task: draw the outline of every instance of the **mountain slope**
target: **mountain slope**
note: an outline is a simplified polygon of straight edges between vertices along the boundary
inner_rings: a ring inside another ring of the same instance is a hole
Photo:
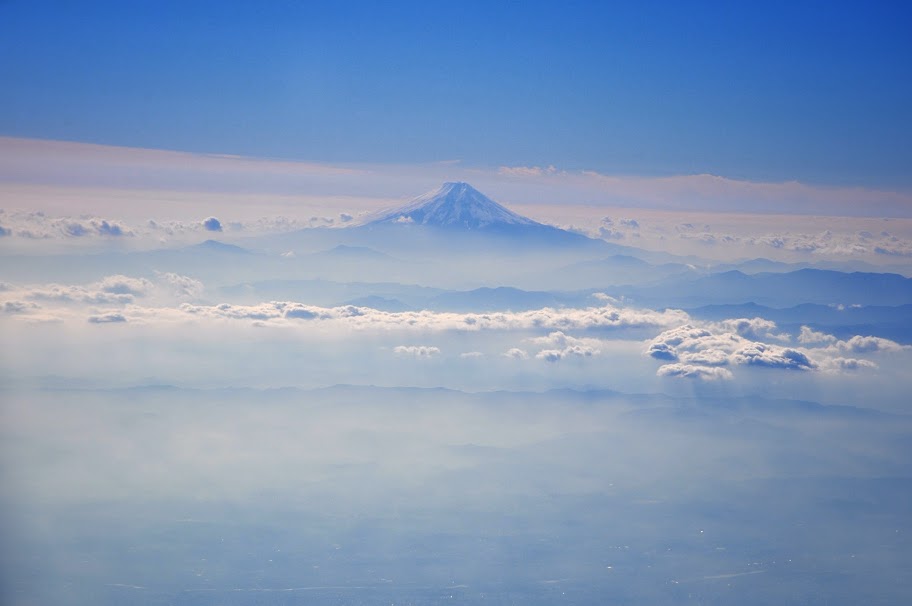
[[[382,212],[366,224],[371,225],[394,224],[414,224],[438,227],[453,227],[463,229],[483,229],[495,226],[511,225],[528,226],[543,226],[541,224],[515,213],[490,199],[467,183],[459,182],[447,182],[438,190],[421,195],[402,207]]]
[[[497,203],[466,183],[445,183],[441,188],[418,197],[403,206],[375,214],[363,223],[350,229],[338,230],[361,244],[377,246],[387,250],[421,247],[426,255],[429,249],[448,256],[457,250],[505,254],[526,254],[537,249],[576,251],[591,250],[615,253],[633,253],[630,249],[541,223],[518,214]]]

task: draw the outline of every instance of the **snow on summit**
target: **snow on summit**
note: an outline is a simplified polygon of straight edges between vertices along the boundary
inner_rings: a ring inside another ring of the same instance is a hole
[[[513,212],[487,197],[467,183],[461,182],[448,182],[436,191],[425,193],[403,206],[389,211],[383,211],[367,225],[390,224],[417,224],[438,227],[455,227],[467,229],[481,229],[491,226],[540,226],[541,224]]]

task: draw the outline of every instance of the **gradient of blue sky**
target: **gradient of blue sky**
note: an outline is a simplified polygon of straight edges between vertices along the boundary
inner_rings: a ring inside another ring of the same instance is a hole
[[[547,165],[617,174],[713,174],[757,180],[784,180],[906,188],[912,185],[912,42],[907,30],[912,12],[907,3],[789,2],[739,3],[567,3],[177,2],[64,2],[7,0],[0,9],[0,134],[134,146],[340,162],[425,162],[458,159],[469,165]]]

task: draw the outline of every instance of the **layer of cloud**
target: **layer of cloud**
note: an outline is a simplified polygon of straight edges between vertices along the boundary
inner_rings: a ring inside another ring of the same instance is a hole
[[[196,299],[203,295],[204,289],[203,283],[199,280],[186,276],[170,272],[158,272],[156,275],[160,282],[166,284],[177,297],[191,299]]]
[[[732,372],[716,372],[711,369],[742,364],[798,370],[805,370],[815,367],[814,363],[795,350],[753,341],[733,332],[718,328],[714,331],[704,327],[685,325],[665,331],[649,342],[646,353],[655,359],[669,363],[659,368],[657,376],[713,380],[732,378]],[[733,320],[724,323],[733,326],[766,325],[745,320]]]
[[[657,372],[657,376],[666,377],[679,378],[701,380],[705,381],[728,380],[733,379],[733,374],[727,369],[719,367],[714,367],[700,366],[691,364],[673,363],[661,366]]]
[[[748,365],[797,370],[808,370],[816,367],[816,363],[800,350],[753,340],[726,328],[741,327],[747,335],[755,336],[757,327],[762,327],[768,335],[775,329],[775,324],[758,318],[729,320],[704,327],[686,325],[663,332],[650,342],[647,349],[648,355],[659,360],[706,366]]]
[[[828,350],[842,352],[853,353],[894,352],[910,348],[888,339],[872,336],[868,336],[856,335],[847,340],[838,340],[828,347]]]
[[[556,362],[566,358],[577,357],[584,358],[600,354],[599,341],[595,339],[572,337],[561,331],[554,331],[546,336],[527,339],[527,342],[543,348],[535,354],[535,358],[549,362]]]
[[[221,332],[228,323],[244,330],[271,327],[276,335],[347,339],[359,332],[371,339],[399,333],[485,333],[474,346],[481,349],[453,355],[463,358],[480,358],[487,354],[551,363],[600,356],[633,335],[656,334],[646,344],[647,355],[662,363],[655,373],[661,377],[716,381],[732,379],[740,366],[800,372],[848,373],[876,370],[879,364],[868,357],[884,356],[911,349],[894,341],[874,336],[857,335],[843,340],[804,326],[794,340],[765,318],[737,318],[711,322],[696,322],[683,311],[639,309],[608,304],[583,308],[545,308],[515,312],[438,312],[426,310],[394,312],[353,305],[326,307],[291,301],[272,301],[254,304],[205,304],[198,302],[205,289],[196,278],[159,272],[150,278],[113,275],[85,285],[50,284],[23,286],[0,283],[0,305],[7,323],[71,322],[74,326],[123,324],[181,333],[196,326]],[[401,357],[427,358],[442,355],[441,346],[425,344],[399,345],[381,345]],[[520,346],[505,349],[514,333],[522,335]]]
[[[724,211],[800,213],[813,215],[882,216],[910,216],[912,197],[908,192],[856,187],[819,186],[796,182],[757,182],[706,174],[647,177],[605,174],[594,171],[570,171],[551,166],[505,166],[486,169],[464,167],[456,163],[405,165],[343,166],[209,154],[203,154],[18,138],[0,137],[0,178],[8,182],[103,186],[137,189],[232,191],[249,190],[266,193],[299,195],[303,190],[322,195],[354,196],[370,191],[389,200],[408,195],[412,184],[460,180],[477,183],[508,202],[515,199],[535,203],[580,199],[594,205],[681,210]]]
[[[837,339],[832,335],[816,331],[807,326],[801,326],[798,340],[801,344],[807,344],[834,343]]]
[[[778,328],[774,322],[758,317],[749,319],[745,318],[733,319],[729,319],[718,322],[708,324],[709,328],[717,332],[729,333],[733,333],[745,338],[755,340],[772,339],[786,342],[790,340],[790,334],[776,332]]]
[[[44,211],[11,210],[0,210],[0,218],[3,222],[0,235],[12,239],[25,241],[96,242],[101,243],[129,238],[139,244],[162,243],[173,240],[190,242],[195,238],[210,237],[214,234],[259,235],[283,233],[317,227],[335,227],[350,223],[354,217],[348,213],[340,213],[338,218],[320,215],[297,218],[290,218],[280,215],[224,222],[215,217],[210,217],[202,221],[154,218],[135,221],[89,217],[51,216]]]
[[[50,284],[17,286],[12,284],[4,284],[4,288],[0,289],[0,302],[8,313],[25,313],[33,310],[74,306],[110,306],[121,307],[133,304],[145,299],[167,300],[174,297],[184,300],[196,300],[204,291],[201,281],[174,273],[159,272],[155,276],[155,280],[127,276],[118,274],[105,277],[96,282],[83,285],[74,285]]]
[[[855,371],[867,369],[877,369],[878,365],[874,362],[868,360],[853,358],[836,357],[823,361],[821,368],[826,372],[831,372],[838,373]]]
[[[688,319],[687,313],[679,310],[656,311],[645,309],[617,308],[612,306],[581,308],[547,308],[517,312],[467,313],[421,311],[391,312],[350,305],[328,308],[287,301],[274,301],[255,305],[242,305],[226,304],[203,306],[186,304],[180,308],[183,313],[203,317],[228,319],[266,321],[311,320],[342,323],[354,329],[388,329],[476,331],[481,330],[587,330],[664,327],[680,324]]]
[[[528,352],[522,349],[518,348],[511,348],[502,354],[504,357],[513,359],[518,360],[527,360],[529,357]]]
[[[3,211],[2,217],[6,224],[1,229],[0,236],[36,240],[60,238],[65,239],[85,239],[95,237],[109,240],[137,236],[137,229],[123,221],[98,217],[52,217],[41,211],[14,211]]]
[[[657,372],[658,376],[691,378],[709,380],[732,378],[732,371],[716,372],[711,369],[750,366],[796,371],[808,371],[819,370],[830,373],[879,368],[875,362],[845,355],[900,352],[911,348],[881,337],[857,335],[845,340],[803,326],[796,340],[802,347],[792,347],[782,344],[790,340],[789,335],[777,332],[776,323],[760,318],[708,322],[701,325],[687,324],[667,330],[648,342],[645,354],[664,363]]]
[[[746,344],[731,354],[729,358],[733,364],[737,364],[794,370],[808,370],[817,368],[818,364],[809,358],[807,354],[796,349],[755,342]]]
[[[144,278],[134,278],[122,275],[112,275],[104,278],[93,286],[98,289],[107,293],[140,297],[147,295],[154,287],[153,283]]]
[[[855,216],[908,216],[912,201],[908,193],[857,187],[834,187],[811,185],[795,181],[777,182],[762,182],[741,180],[708,174],[682,175],[662,177],[644,177],[609,175],[593,171],[564,171],[553,167],[503,166],[498,169],[498,175],[518,183],[536,184],[543,189],[562,188],[588,194],[587,199],[609,201],[618,206],[677,209],[688,208],[710,211],[730,210],[734,204],[744,212],[773,212]]]
[[[891,220],[894,227],[904,232],[902,236],[886,230],[872,219],[805,217],[799,222],[781,216],[777,222],[769,217],[743,216],[739,221],[731,216],[699,214],[693,216],[723,224],[718,225],[693,221],[673,223],[674,215],[670,213],[660,214],[653,212],[646,218],[604,217],[600,220],[590,219],[582,225],[578,222],[562,223],[561,227],[595,238],[643,247],[718,257],[725,251],[736,251],[738,255],[814,260],[822,258],[864,258],[874,262],[898,262],[912,257],[912,241],[910,237],[908,220]],[[777,230],[783,223],[805,227],[818,226],[819,231]]]
[[[393,352],[398,355],[422,358],[432,357],[440,354],[440,349],[434,346],[418,345],[402,345],[394,347]]]

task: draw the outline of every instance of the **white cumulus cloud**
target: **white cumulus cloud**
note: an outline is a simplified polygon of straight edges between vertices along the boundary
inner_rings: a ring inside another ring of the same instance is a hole
[[[440,350],[438,347],[421,345],[401,345],[395,347],[393,350],[395,354],[403,356],[409,356],[421,358],[426,358],[438,355],[440,354]]]
[[[676,378],[680,378],[706,381],[725,380],[729,380],[733,378],[732,372],[727,369],[718,367],[708,367],[689,364],[674,363],[661,366],[657,372],[657,376]]]

